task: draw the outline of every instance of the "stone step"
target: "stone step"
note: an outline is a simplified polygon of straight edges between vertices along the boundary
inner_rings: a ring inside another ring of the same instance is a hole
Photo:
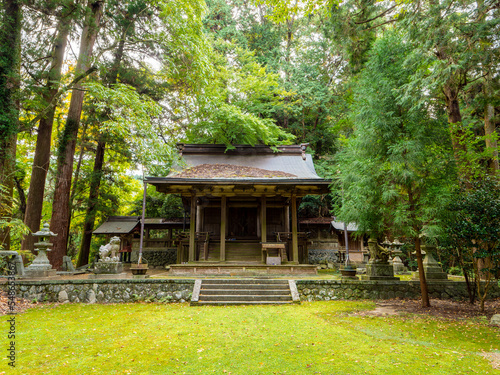
[[[191,305],[209,304],[216,305],[245,304],[278,304],[300,302],[294,281],[284,280],[262,279],[221,279],[205,280],[197,279],[195,283]]]
[[[238,301],[242,302],[249,301],[292,301],[292,298],[290,294],[286,295],[240,295],[236,294],[220,295],[208,295],[200,294],[199,301],[214,301],[218,302],[229,301]]]
[[[289,286],[285,285],[272,284],[266,285],[262,285],[252,284],[248,285],[236,284],[232,285],[216,284],[211,285],[203,285],[201,290],[251,290],[255,291],[262,290],[276,290],[289,291]]]
[[[209,285],[223,284],[226,285],[278,285],[284,285],[289,286],[288,280],[276,279],[209,279],[207,280],[203,280],[202,286]]]
[[[220,302],[214,301],[200,301],[196,304],[199,305],[221,306],[232,305],[283,305],[292,304],[292,301],[218,301]]]
[[[290,294],[289,290],[285,289],[210,289],[202,288],[201,290],[203,296],[208,295],[288,295]]]

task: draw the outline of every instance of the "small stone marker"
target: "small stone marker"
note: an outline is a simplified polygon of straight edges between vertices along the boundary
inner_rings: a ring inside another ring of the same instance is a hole
[[[71,272],[75,272],[75,269],[69,256],[64,256],[63,258],[63,262],[62,267],[63,271]]]
[[[497,314],[493,315],[490,321],[490,325],[492,325],[499,326],[500,328],[500,314]]]

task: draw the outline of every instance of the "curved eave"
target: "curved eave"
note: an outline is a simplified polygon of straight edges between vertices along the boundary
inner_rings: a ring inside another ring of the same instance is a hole
[[[190,195],[194,194],[198,196],[205,195],[219,196],[224,195],[232,196],[237,195],[248,195],[252,196],[269,195],[276,195],[289,196],[293,194],[300,196],[311,194],[319,195],[329,193],[332,181],[319,178],[315,179],[273,178],[267,178],[263,179],[255,178],[241,178],[235,179],[225,178],[205,179],[161,177],[146,177],[145,182],[154,185],[160,192],[173,194]]]

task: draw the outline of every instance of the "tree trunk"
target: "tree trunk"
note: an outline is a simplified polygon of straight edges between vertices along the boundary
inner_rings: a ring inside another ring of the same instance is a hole
[[[61,268],[62,264],[62,258],[66,255],[67,249],[67,244],[71,212],[70,214],[69,203],[71,187],[71,181],[73,170],[73,163],[84,96],[80,81],[72,90],[71,100],[66,122],[62,135],[59,142],[56,182],[53,204],[52,217],[50,228],[52,232],[59,235],[53,239],[53,249],[49,254],[49,259],[54,268]],[[96,2],[89,2],[87,9],[87,14],[81,40],[80,49],[76,70],[77,75],[88,70],[90,65],[94,43],[99,30],[99,26],[103,8],[103,2],[98,1]]]
[[[0,33],[0,217],[12,218],[12,199],[14,186],[15,154],[19,122],[20,56],[22,11],[20,1],[16,0],[6,0],[1,3],[1,16],[2,14]],[[9,229],[0,232],[0,248],[10,249],[10,240]]]
[[[410,214],[410,216],[413,222],[413,229],[416,234],[414,238],[415,244],[415,248],[417,260],[419,276],[421,292],[422,307],[430,307],[430,303],[429,299],[428,290],[423,264],[421,249],[420,237],[418,235],[421,231],[421,223],[417,220],[416,211],[416,204],[414,196],[414,192],[413,188],[409,185],[408,190],[408,199]]]
[[[458,90],[452,83],[448,83],[443,86],[443,91],[445,95],[445,101],[447,109],[448,119],[450,126],[450,131],[452,138],[452,145],[454,153],[454,157],[461,174],[463,174],[467,164],[467,162],[465,158],[467,150],[466,146],[463,141],[464,132],[462,128],[462,120],[458,97]]]
[[[420,238],[418,236],[414,238],[415,242],[415,247],[418,267],[420,284],[421,292],[422,307],[430,307],[430,303],[429,299],[427,283],[426,281],[421,250]]]
[[[486,149],[491,150],[492,154],[490,159],[488,161],[488,168],[491,174],[495,174],[499,171],[498,146],[497,140],[494,137],[496,130],[496,122],[494,121],[495,109],[492,104],[488,103],[485,108],[484,125],[485,132],[486,138]]]
[[[77,268],[88,264],[93,229],[97,210],[97,206],[99,195],[99,190],[102,177],[106,143],[101,140],[99,140],[97,147],[93,172],[90,185],[90,190],[82,237],[82,241],[77,263]]]
[[[86,265],[89,261],[90,249],[92,238],[92,234],[96,216],[98,199],[104,161],[106,144],[105,140],[106,136],[101,133],[97,146],[94,168],[91,181],[89,196],[80,249],[77,262],[77,268]],[[115,55],[114,61],[109,76],[109,85],[116,84],[118,76],[118,71],[123,58],[126,35],[132,22],[127,22],[123,28]]]
[[[44,116],[39,120],[38,132],[31,177],[24,223],[29,227],[32,232],[37,232],[40,228],[46,177],[49,168],[50,158],[51,138],[56,105],[52,105]],[[43,98],[44,105],[50,105],[58,92],[61,79],[61,73],[70,27],[70,19],[68,15],[60,19],[58,26],[58,32],[54,42],[52,58],[52,64],[48,73],[47,81]],[[21,248],[33,251],[34,241],[34,237],[28,234],[23,240]]]
[[[17,192],[19,196],[19,207],[21,218],[24,222],[24,219],[26,211],[26,199],[25,192],[22,186],[22,179],[15,177],[14,176],[14,180],[16,187]]]

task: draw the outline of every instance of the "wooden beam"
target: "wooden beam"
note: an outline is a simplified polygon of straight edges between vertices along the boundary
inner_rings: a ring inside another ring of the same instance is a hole
[[[297,264],[299,263],[298,254],[298,234],[297,211],[297,199],[295,194],[292,194],[291,201],[291,211],[292,219],[291,217],[292,231],[292,246],[293,262]]]
[[[195,248],[196,242],[195,244],[196,216],[196,197],[194,193],[192,193],[191,196],[191,200],[190,221],[190,225],[189,248],[189,252],[188,261],[190,262],[194,262],[195,260]]]
[[[221,199],[221,215],[220,236],[220,262],[224,262],[226,258],[225,249],[226,234],[227,220],[227,208],[226,210],[227,204],[227,200],[226,196],[222,196]]]
[[[267,217],[266,196],[262,196],[261,199],[260,221],[261,227],[261,242],[267,242]]]

